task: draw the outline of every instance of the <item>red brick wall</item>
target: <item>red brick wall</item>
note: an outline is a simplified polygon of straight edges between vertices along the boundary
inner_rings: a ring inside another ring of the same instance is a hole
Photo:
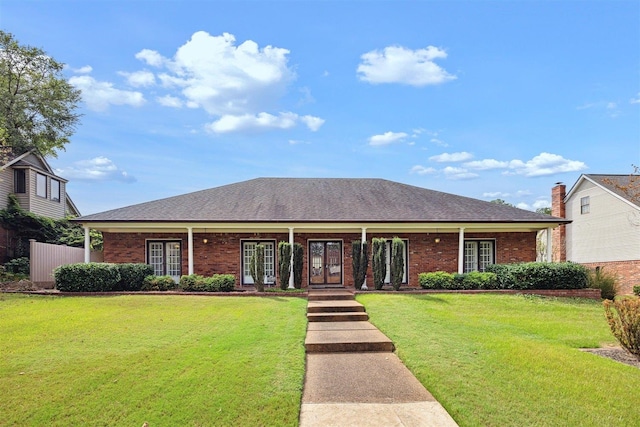
[[[633,287],[640,285],[640,260],[636,260],[634,261],[622,261],[610,262],[588,263],[582,264],[591,269],[595,269],[597,267],[604,268],[604,271],[618,275],[619,294],[633,294]]]
[[[552,260],[555,262],[562,262],[566,261],[566,225],[562,224],[552,230]],[[564,202],[566,194],[566,186],[563,184],[559,184],[552,188],[552,215],[561,218],[566,218],[566,206]]]
[[[242,240],[263,240],[288,241],[288,233],[195,233],[194,238],[194,273],[205,275],[220,274],[232,274],[240,278],[242,269],[240,248]],[[418,274],[422,272],[441,271],[456,272],[458,265],[458,234],[434,233],[410,233],[398,235],[404,239],[408,239],[408,268],[409,286],[418,287]],[[142,263],[146,262],[146,241],[157,239],[173,239],[182,241],[182,270],[185,275],[188,271],[187,233],[104,233],[104,262],[137,262]],[[517,233],[465,233],[465,239],[496,239],[496,263],[506,263],[536,261],[536,232],[531,232]],[[343,244],[343,283],[347,286],[353,286],[352,269],[352,242],[361,238],[361,233],[331,233],[326,240],[341,240]],[[295,233],[295,242],[303,244],[304,254],[303,287],[308,286],[308,241],[323,239],[323,235],[317,234]],[[374,233],[367,236],[369,243],[373,237],[393,238],[394,234],[378,234]],[[371,286],[373,282],[371,268],[368,269],[367,283]],[[440,239],[439,243],[435,243],[436,238]],[[208,243],[202,242],[206,238]]]

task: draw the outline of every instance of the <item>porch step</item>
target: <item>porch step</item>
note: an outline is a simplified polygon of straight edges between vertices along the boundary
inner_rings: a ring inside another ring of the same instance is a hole
[[[307,313],[324,313],[347,312],[364,312],[365,310],[363,305],[354,300],[322,300],[318,301],[308,301]]]
[[[340,290],[310,290],[308,296],[308,301],[333,300],[354,300],[355,298],[353,293],[348,291]]]
[[[362,321],[368,321],[369,318],[367,313],[363,311],[358,312],[325,312],[307,313],[307,317],[309,322],[339,322]]]
[[[324,322],[310,323],[305,340],[305,348],[307,353],[339,353],[362,352],[394,352],[394,347],[393,342],[376,328],[368,322],[363,322],[356,321],[352,322]]]

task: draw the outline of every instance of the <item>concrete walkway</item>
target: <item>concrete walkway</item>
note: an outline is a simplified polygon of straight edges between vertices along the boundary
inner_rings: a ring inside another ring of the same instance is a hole
[[[333,426],[423,426],[456,427],[456,423],[443,408],[402,363],[393,352],[394,344],[369,321],[364,306],[355,301],[353,293],[345,290],[309,290],[308,317],[309,322],[305,344],[307,352],[306,374],[300,419],[300,427]]]

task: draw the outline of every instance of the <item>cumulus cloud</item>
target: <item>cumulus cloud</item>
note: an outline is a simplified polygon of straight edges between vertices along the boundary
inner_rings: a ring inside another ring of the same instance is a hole
[[[388,46],[381,51],[376,50],[365,53],[361,57],[361,62],[357,68],[358,77],[363,81],[374,84],[387,83],[397,83],[415,86],[438,85],[456,79],[455,75],[450,74],[434,62],[437,59],[444,59],[448,56],[444,50],[430,45],[424,49],[411,50],[401,46]]]
[[[109,159],[103,156],[99,156],[92,159],[79,161],[65,168],[57,169],[55,173],[71,180],[86,181],[119,181],[129,183],[137,181],[135,177],[120,169]]]
[[[220,134],[238,131],[256,131],[274,129],[287,129],[292,128],[301,122],[306,125],[310,130],[315,131],[321,126],[324,120],[310,116],[300,116],[294,113],[288,112],[283,112],[276,116],[265,112],[254,115],[250,114],[238,115],[224,115],[219,119],[207,125],[206,128],[209,132]]]
[[[629,102],[632,104],[640,104],[640,93],[638,93],[638,94],[635,98],[631,98]]]
[[[178,98],[170,95],[164,95],[166,96],[157,97],[156,100],[160,105],[167,107],[177,108],[181,108],[183,106],[183,102]]]
[[[437,155],[429,157],[429,160],[441,163],[448,162],[462,162],[473,158],[473,154],[466,152],[458,152],[456,153],[444,153]]]
[[[420,165],[416,165],[411,168],[410,173],[413,173],[421,175],[434,174],[438,171],[437,170],[433,168]]]
[[[158,52],[148,49],[143,49],[135,55],[135,58],[142,61],[151,66],[156,67],[161,67],[165,60]]]
[[[145,70],[130,73],[124,72],[119,72],[120,75],[124,76],[127,80],[128,84],[134,87],[145,87],[152,86],[156,83],[154,74]]]
[[[464,163],[464,166],[468,168],[478,170],[482,170],[501,169],[509,167],[509,162],[494,160],[496,159],[482,159],[484,160],[473,161]]]
[[[575,160],[566,159],[559,155],[544,152],[525,162],[518,160],[513,160],[509,162],[509,174],[516,174],[528,177],[535,177],[553,175],[558,173],[575,172],[586,169],[587,165],[583,162]]]
[[[457,180],[465,180],[477,178],[479,175],[475,173],[469,172],[466,168],[461,168],[448,166],[443,169],[444,174],[448,179]]]
[[[389,131],[384,133],[385,134],[374,135],[369,138],[369,145],[375,146],[379,146],[391,144],[396,142],[400,142],[408,136],[408,134],[404,132],[393,132]]]
[[[93,69],[91,66],[87,65],[76,69],[71,69],[74,73],[81,74],[86,74],[91,73]]]
[[[74,76],[69,79],[69,83],[82,92],[82,98],[88,108],[97,111],[104,111],[108,109],[110,105],[128,105],[136,107],[140,107],[146,102],[144,97],[141,92],[116,89],[111,82],[98,81],[90,76],[84,75],[82,76]]]

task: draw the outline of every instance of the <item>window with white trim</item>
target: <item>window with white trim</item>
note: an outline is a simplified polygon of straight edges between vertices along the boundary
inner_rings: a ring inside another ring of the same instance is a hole
[[[587,196],[586,197],[582,197],[580,200],[580,213],[582,214],[586,214],[590,213],[590,198],[591,197]]]
[[[487,266],[495,263],[495,240],[466,240],[464,243],[464,273],[468,273],[474,271],[479,271],[484,272]]]
[[[170,241],[147,241],[147,263],[153,267],[155,275],[168,275],[173,277],[176,281],[180,279],[181,273],[181,241],[172,240]]]
[[[47,179],[46,175],[45,175],[38,173],[36,175],[36,194],[37,196],[46,198],[47,196]]]
[[[257,244],[262,244],[264,247],[264,251],[265,283],[268,284],[274,283],[275,279],[275,263],[276,259],[275,254],[275,241],[242,241],[242,259],[243,269],[242,284],[246,284],[249,285],[254,283],[250,270],[250,262],[251,258],[255,252],[255,248]]]
[[[387,239],[386,244],[386,270],[385,283],[390,283],[391,259],[391,247],[392,241]],[[404,262],[404,269],[402,283],[405,284],[407,283],[407,277],[408,265],[407,261],[408,247],[408,240],[404,239],[403,238],[404,246],[403,258]]]

